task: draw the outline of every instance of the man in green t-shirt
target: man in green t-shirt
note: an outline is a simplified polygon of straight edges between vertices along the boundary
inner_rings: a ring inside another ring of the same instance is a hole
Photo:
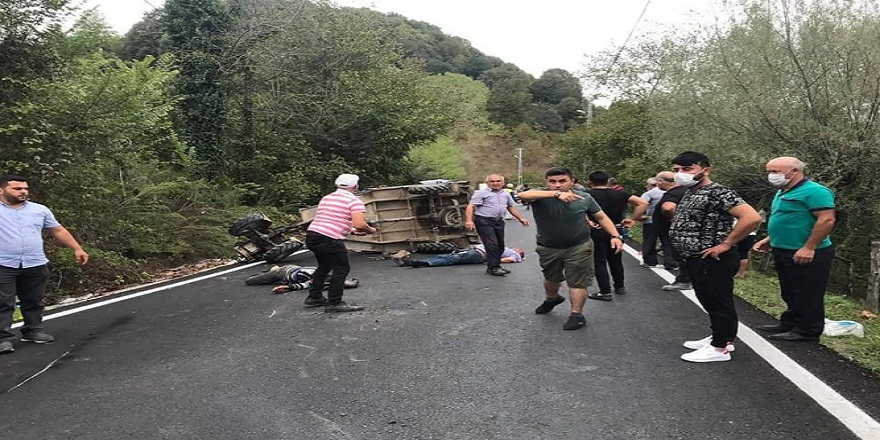
[[[755,244],[753,250],[760,252],[772,251],[780,285],[781,295],[788,308],[781,316],[778,324],[758,326],[758,329],[772,333],[768,339],[791,341],[817,341],[824,328],[824,296],[829,277],[834,251],[829,235],[835,223],[834,193],[829,189],[805,177],[803,162],[793,157],[779,157],[768,162],[766,166],[769,182],[779,189],[772,202],[770,216],[768,220],[768,236]]]
[[[613,223],[588,193],[572,189],[574,179],[569,168],[553,167],[545,173],[546,187],[519,193],[520,199],[531,204],[537,229],[537,252],[544,279],[545,300],[535,311],[538,315],[547,313],[566,299],[557,293],[563,280],[567,283],[571,300],[571,314],[563,329],[574,330],[585,326],[586,322],[582,313],[587,294],[587,288],[592,283],[594,274],[593,245],[587,219],[588,213],[611,237],[611,246],[618,254],[622,249],[622,239]]]

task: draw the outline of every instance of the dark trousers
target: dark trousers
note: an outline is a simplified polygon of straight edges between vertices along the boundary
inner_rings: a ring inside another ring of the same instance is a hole
[[[659,238],[659,236],[653,224],[654,223],[643,223],[642,228],[642,259],[644,263],[652,266],[658,264],[656,245]]]
[[[43,330],[42,323],[44,306],[42,302],[49,275],[49,271],[46,265],[27,268],[11,268],[0,266],[0,341],[11,341],[16,336],[11,332],[11,328],[17,295],[21,304],[20,308],[24,319],[24,324],[20,331],[24,334]]]
[[[661,243],[661,248],[664,254],[663,263],[667,270],[674,270],[674,268],[678,268],[678,273],[673,283],[691,283],[691,278],[688,272],[686,262],[675,249],[672,244],[668,229],[662,229],[658,228],[656,231]]]
[[[703,259],[699,257],[685,259],[686,267],[691,278],[697,299],[709,315],[712,332],[712,340],[711,345],[715,347],[725,347],[727,343],[733,341],[737,334],[738,319],[733,296],[734,278],[739,266],[739,253],[734,249],[721,255],[719,260],[710,257]]]
[[[793,257],[796,251],[776,248],[772,251],[780,285],[781,295],[787,306],[787,310],[781,314],[780,324],[798,333],[808,336],[817,337],[822,334],[824,327],[825,312],[824,305],[824,296],[829,278],[834,252],[833,245],[816,250],[813,261],[807,264],[795,264]]]
[[[312,283],[309,289],[309,297],[320,298],[329,273],[330,277],[328,289],[328,302],[333,305],[342,301],[345,278],[350,273],[350,264],[347,250],[342,240],[334,239],[309,230],[306,236],[306,246],[315,255],[318,265],[312,276]]]
[[[501,267],[501,255],[505,246],[504,236],[505,232],[505,223],[503,219],[495,219],[487,217],[475,216],[474,221],[476,230],[486,250],[486,262],[488,268]]]
[[[624,270],[622,260],[622,253],[615,253],[611,245],[611,237],[603,231],[600,233],[594,233],[592,237],[594,244],[594,262],[595,276],[600,292],[606,293],[610,293],[612,280],[615,289],[624,288]]]

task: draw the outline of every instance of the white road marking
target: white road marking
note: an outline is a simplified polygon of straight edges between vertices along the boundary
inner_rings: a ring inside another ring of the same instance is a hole
[[[175,283],[168,284],[163,286],[105,300],[59,312],[46,315],[42,320],[45,321],[109,305],[119,302],[163,291],[190,284],[242,270],[263,264],[265,263],[261,261],[238,266],[227,270],[182,281]],[[301,254],[309,251],[306,249],[292,253],[291,256]],[[129,288],[114,292],[107,294],[112,295],[133,289]],[[12,328],[17,328],[22,326],[24,322],[13,324]]]
[[[880,439],[880,423],[844,397],[748,327],[739,322],[737,337],[784,376],[837,419],[862,440],[873,440]],[[674,281],[674,275],[664,269],[652,268],[655,273],[668,282]],[[696,298],[693,290],[683,290],[682,294],[702,308]],[[638,251],[626,244],[624,250],[636,259],[641,261]]]

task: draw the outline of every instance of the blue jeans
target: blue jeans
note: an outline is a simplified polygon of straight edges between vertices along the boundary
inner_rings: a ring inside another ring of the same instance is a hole
[[[480,252],[474,249],[470,249],[447,254],[438,255],[433,257],[422,260],[432,266],[446,266],[455,265],[476,264],[480,264],[484,262],[484,258]]]
[[[46,265],[27,268],[12,268],[0,266],[0,341],[12,341],[15,336],[11,331],[11,327],[17,296],[21,304],[21,310],[24,320],[24,326],[20,329],[23,334],[42,331],[43,305],[42,301],[49,276],[49,271]]]

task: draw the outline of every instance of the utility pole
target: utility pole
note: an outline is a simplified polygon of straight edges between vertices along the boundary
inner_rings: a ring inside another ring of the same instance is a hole
[[[521,187],[523,183],[522,180],[522,162],[523,148],[517,148],[517,155],[515,156],[517,159],[517,188]]]

